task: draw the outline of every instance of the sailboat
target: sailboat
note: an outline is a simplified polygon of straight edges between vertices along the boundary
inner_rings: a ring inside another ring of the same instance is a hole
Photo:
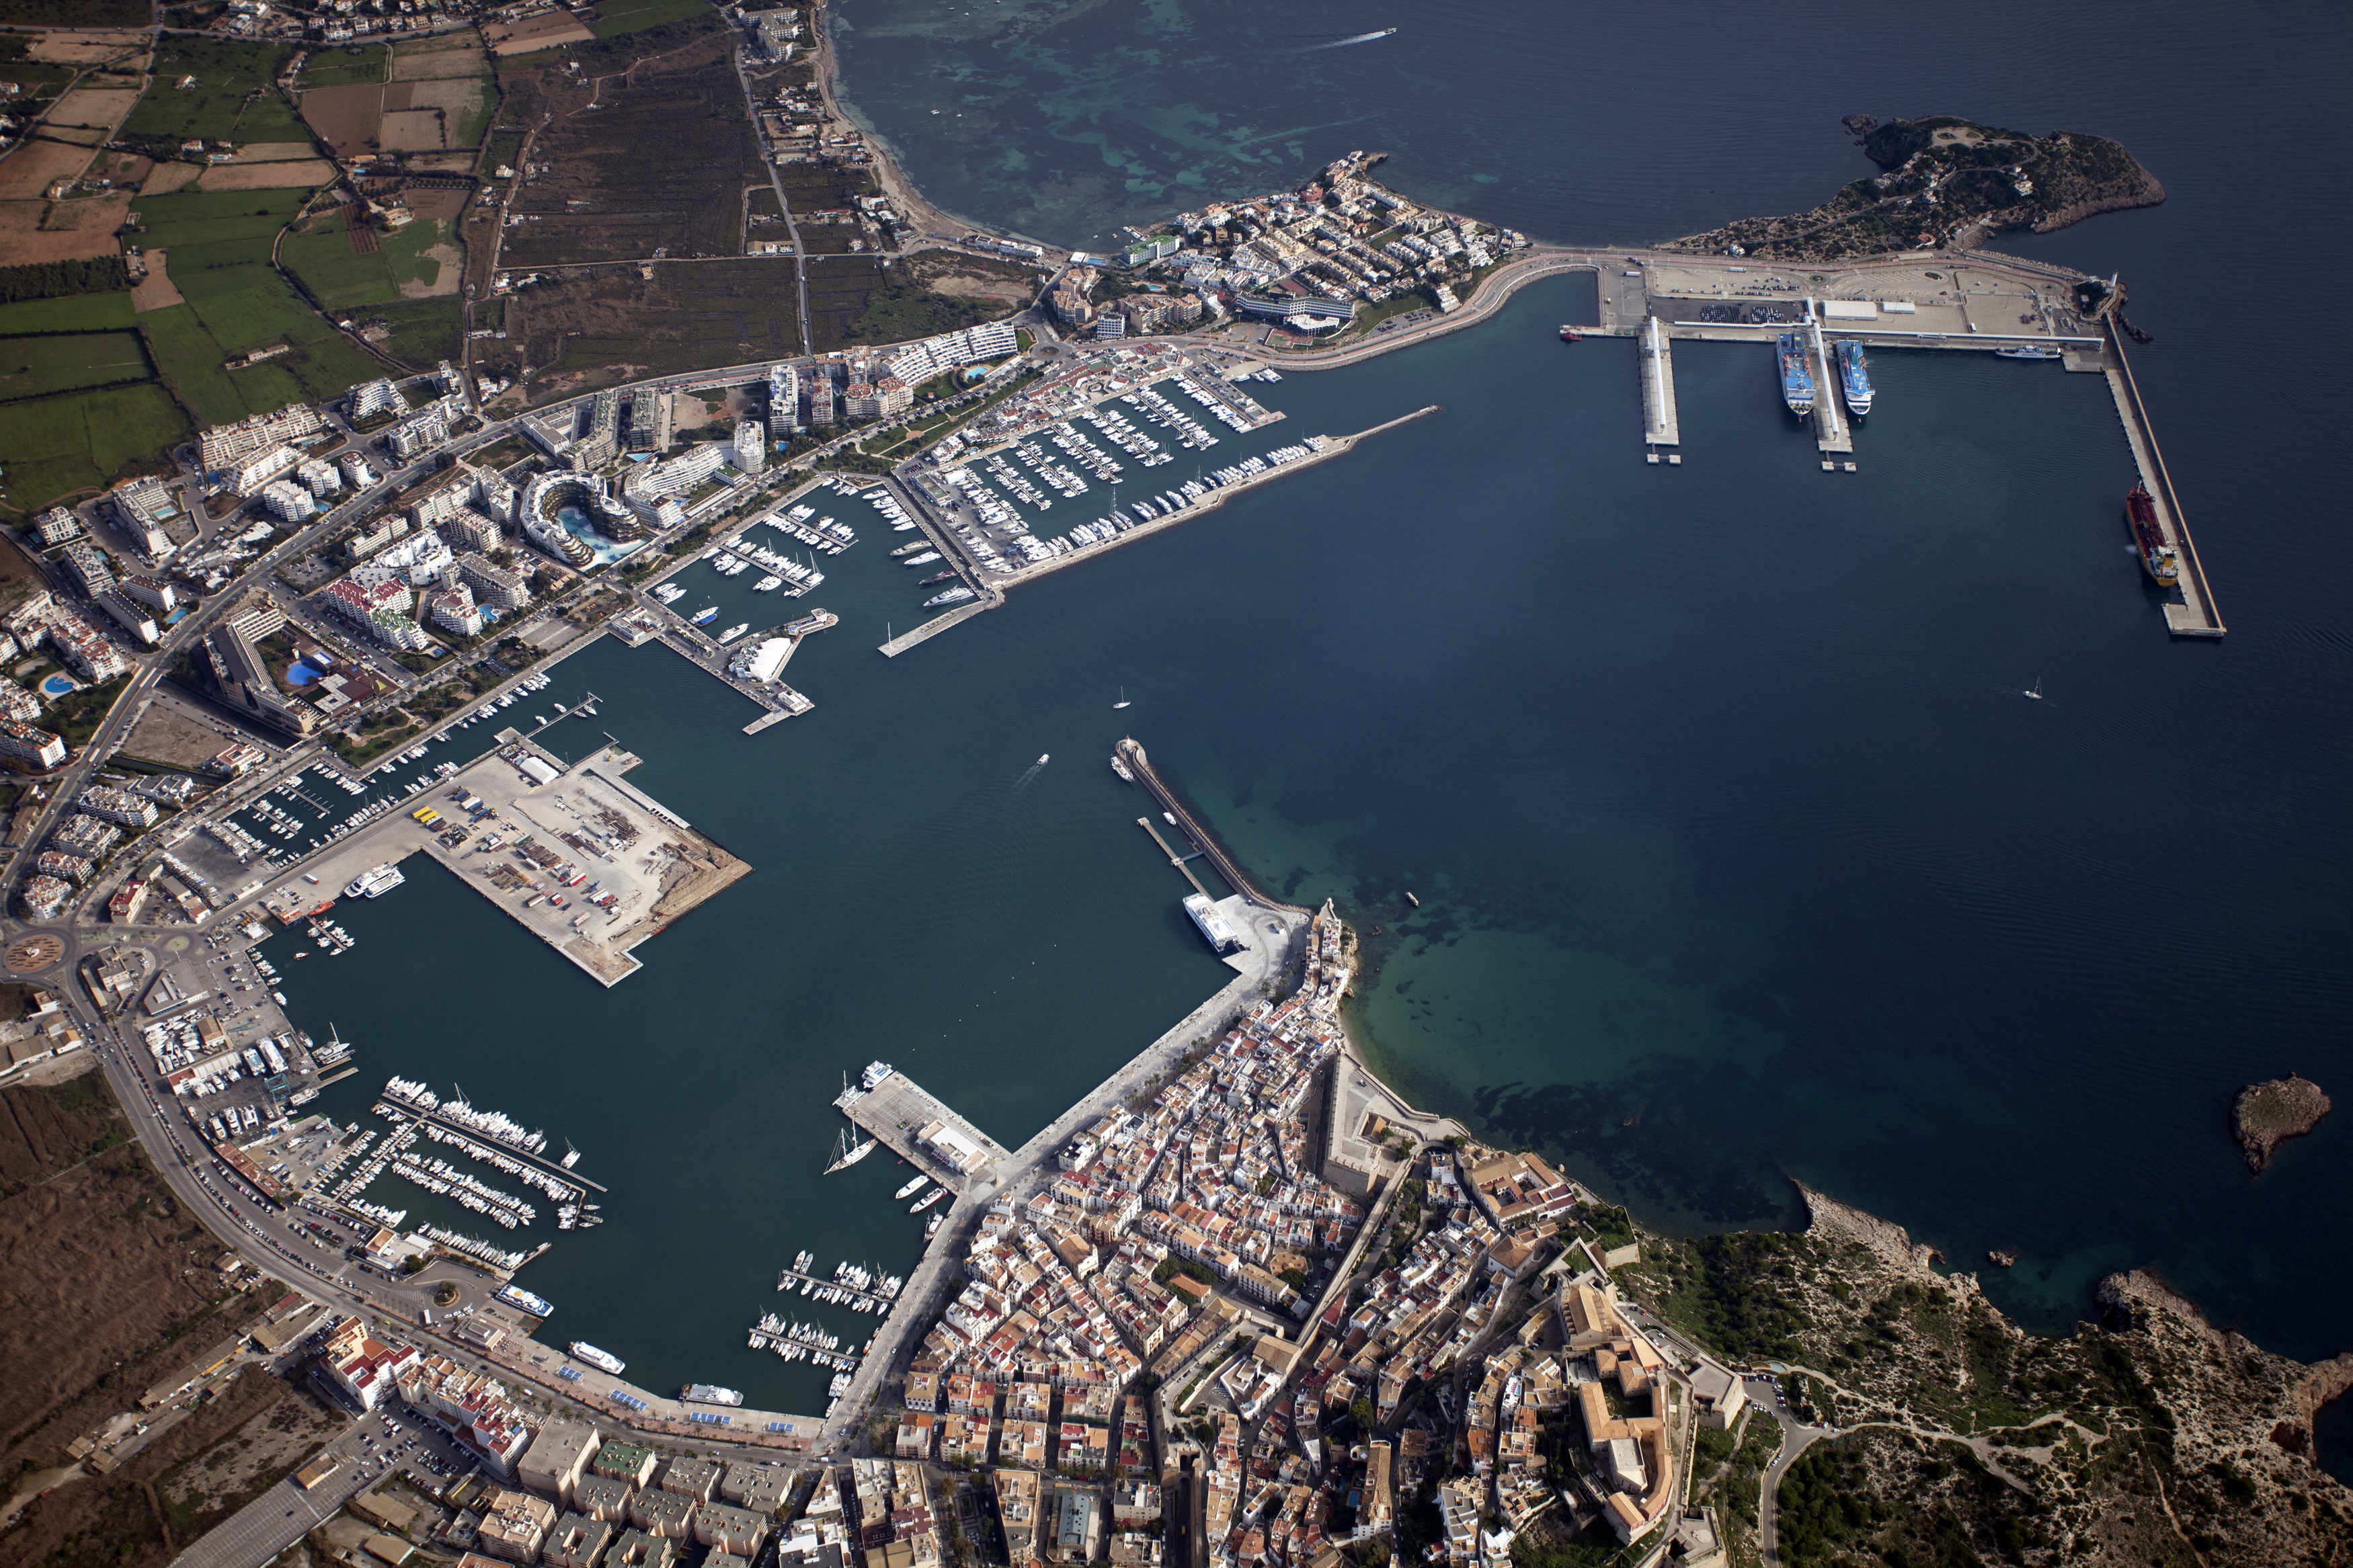
[[[871,1137],[862,1142],[853,1143],[849,1140],[847,1130],[842,1130],[838,1134],[836,1157],[827,1168],[826,1173],[834,1173],[862,1160],[876,1145],[876,1140]]]
[[[563,1168],[569,1170],[575,1166],[580,1157],[580,1152],[566,1139],[567,1152],[561,1162]]]
[[[2038,676],[2038,679],[2033,688],[2021,692],[2021,696],[2027,699],[2038,700],[2043,700],[2043,695],[2041,690],[2042,678]]]
[[[1114,703],[1114,710],[1124,709],[1130,705],[1129,700],[1125,699],[1124,685],[1120,689],[1120,700]]]

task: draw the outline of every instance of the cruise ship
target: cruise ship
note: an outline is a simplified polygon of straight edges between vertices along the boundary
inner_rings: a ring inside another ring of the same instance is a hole
[[[2158,519],[2152,496],[2142,484],[2137,482],[2126,497],[2126,519],[2137,551],[2147,574],[2160,585],[2172,586],[2179,583],[2179,574],[2178,549],[2167,542]]]
[[[1801,334],[1785,332],[1777,338],[1777,373],[1784,398],[1790,410],[1801,419],[1810,415],[1814,407],[1815,391],[1805,343]]]
[[[354,879],[345,889],[345,896],[354,898],[377,898],[405,883],[405,876],[391,863],[384,863]]]
[[[1868,363],[1862,343],[1851,340],[1843,340],[1836,343],[1836,358],[1841,377],[1843,400],[1852,416],[1860,417],[1870,414],[1873,399],[1873,392],[1868,375]]]
[[[694,1384],[687,1385],[682,1391],[681,1397],[683,1402],[739,1407],[743,1405],[744,1397],[740,1392],[717,1385]]]
[[[501,1288],[495,1295],[495,1300],[504,1304],[514,1307],[533,1316],[543,1319],[552,1315],[553,1306],[542,1298],[517,1286],[510,1284]]]
[[[621,1374],[626,1363],[620,1359],[586,1342],[573,1342],[568,1348],[571,1354],[576,1359],[615,1375]]]

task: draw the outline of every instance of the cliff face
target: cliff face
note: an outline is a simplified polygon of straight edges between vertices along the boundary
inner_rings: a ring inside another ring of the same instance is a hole
[[[2208,1323],[2194,1307],[2144,1270],[2108,1277],[2096,1291],[2105,1319],[2062,1340],[2026,1334],[1987,1301],[1973,1275],[1937,1273],[1933,1253],[1892,1224],[1801,1187],[1812,1221],[1802,1235],[1745,1234],[1685,1240],[1644,1237],[1642,1263],[1617,1276],[1629,1293],[1734,1365],[1784,1363],[1800,1417],[1835,1429],[1793,1466],[1781,1485],[1778,1548],[1784,1560],[2043,1564],[2353,1563],[2353,1493],[2312,1461],[2312,1418],[2321,1404],[2353,1386],[2353,1353],[2306,1367]],[[1727,1493],[1725,1518],[1753,1561],[1757,1514]],[[1779,1444],[1770,1426],[1754,1426],[1761,1453]]]
[[[1886,172],[1851,184],[1822,206],[1790,216],[1746,219],[1665,244],[1675,247],[1792,260],[1833,260],[1917,247],[1976,245],[1998,232],[2023,228],[2045,233],[2096,213],[2162,202],[2164,187],[2120,145],[2110,139],[2063,131],[2039,137],[1951,117],[1894,121],[1872,130],[1862,140],[1863,151]]]

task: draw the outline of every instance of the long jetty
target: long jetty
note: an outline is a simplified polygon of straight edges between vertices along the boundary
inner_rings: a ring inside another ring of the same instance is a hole
[[[2173,637],[2219,638],[2226,633],[2149,420],[2138,393],[2120,334],[2116,331],[2112,313],[2106,326],[2116,364],[2105,372],[2143,486],[2153,498],[2160,530],[2179,552],[2180,604],[2166,603],[2163,608],[2168,631]]]
[[[1213,489],[1189,505],[1113,535],[1104,541],[1037,564],[1016,576],[987,578],[945,530],[934,524],[928,501],[910,491],[902,492],[917,503],[910,509],[942,553],[955,563],[960,574],[979,585],[980,597],[972,604],[961,605],[881,645],[878,651],[892,658],[973,616],[1002,605],[1009,590],[1218,510],[1235,495],[1352,451],[1358,442],[1442,410],[1443,405],[1432,404],[1349,436],[1305,437],[1309,454]]]
[[[1304,916],[1311,911],[1272,896],[1261,887],[1228,856],[1215,837],[1201,828],[1183,803],[1152,768],[1144,748],[1131,738],[1122,738],[1115,749],[1134,772],[1137,781],[1200,849],[1228,885],[1255,902],[1273,909]]]
[[[1644,437],[1648,462],[1658,462],[1658,448],[1680,446],[1671,347],[1659,318],[1653,314],[1644,318],[1639,340],[1638,363],[1641,368],[1645,421]],[[1680,455],[1670,456],[1670,462],[1680,463]]]

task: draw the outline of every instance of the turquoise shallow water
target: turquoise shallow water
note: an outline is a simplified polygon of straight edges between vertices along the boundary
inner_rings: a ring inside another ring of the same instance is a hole
[[[872,525],[813,599],[846,616],[791,666],[817,712],[745,739],[746,704],[659,649],[591,648],[558,678],[606,695],[601,724],[649,760],[634,779],[757,866],[757,874],[641,950],[649,970],[606,994],[438,872],[347,915],[359,952],[285,967],[297,1018],[357,1037],[365,1071],[332,1108],[354,1116],[386,1071],[448,1081],[583,1147],[613,1222],[532,1268],[561,1332],[615,1349],[649,1384],[721,1380],[763,1402],[815,1409],[823,1381],[742,1349],[777,1267],[801,1247],[903,1268],[917,1244],[887,1162],[819,1182],[838,1072],[886,1055],[1013,1144],[1219,983],[1103,754],[1130,728],[1253,868],[1303,900],[1333,894],[1378,939],[1355,1021],[1383,1069],[1428,1103],[1548,1150],[1657,1225],[1691,1228],[1790,1220],[1790,1174],[1901,1221],[1956,1259],[2021,1251],[1988,1289],[2035,1327],[2063,1328],[2102,1270],[2145,1262],[2263,1343],[2309,1358],[2353,1346],[2353,1261],[2312,1245],[2353,1220],[2353,1166],[2333,1122],[2251,1183],[2224,1127],[2235,1087],[2295,1068],[2335,1089],[2348,1074],[2348,637],[2330,524],[2345,485],[2333,321],[2279,331],[2258,290],[2211,288],[2295,195],[2263,128],[2330,101],[2343,16],[2307,7],[2303,48],[2260,26],[2221,37],[2188,7],[2147,10],[2129,33],[2018,7],[1933,48],[1880,11],[1814,6],[1761,25],[1729,8],[1686,17],[1666,80],[1615,64],[1607,28],[1497,0],[1387,46],[1282,55],[1271,32],[1360,32],[1379,18],[1166,5],[1016,9],[984,26],[935,6],[858,0],[839,16],[851,95],[944,203],[1076,245],[1192,191],[1242,195],[1357,146],[1389,147],[1398,184],[1555,238],[1648,237],[1810,202],[1862,170],[1833,122],[1855,109],[1942,110],[2118,133],[2168,182],[2170,202],[2016,247],[2128,272],[2136,318],[2161,339],[2136,361],[2232,634],[2219,647],[2168,643],[2116,521],[2132,468],[2104,384],[2046,366],[1888,352],[1855,476],[1827,476],[1778,408],[1761,352],[1694,343],[1676,353],[1685,466],[1644,468],[1630,345],[1553,341],[1578,298],[1567,282],[1529,290],[1494,323],[1369,365],[1261,390],[1290,416],[1267,439],[1359,429],[1433,400],[1446,410],[1163,537],[1059,574],[898,662],[871,651],[916,599]],[[2344,215],[2303,208],[2316,251],[2333,252]]]

